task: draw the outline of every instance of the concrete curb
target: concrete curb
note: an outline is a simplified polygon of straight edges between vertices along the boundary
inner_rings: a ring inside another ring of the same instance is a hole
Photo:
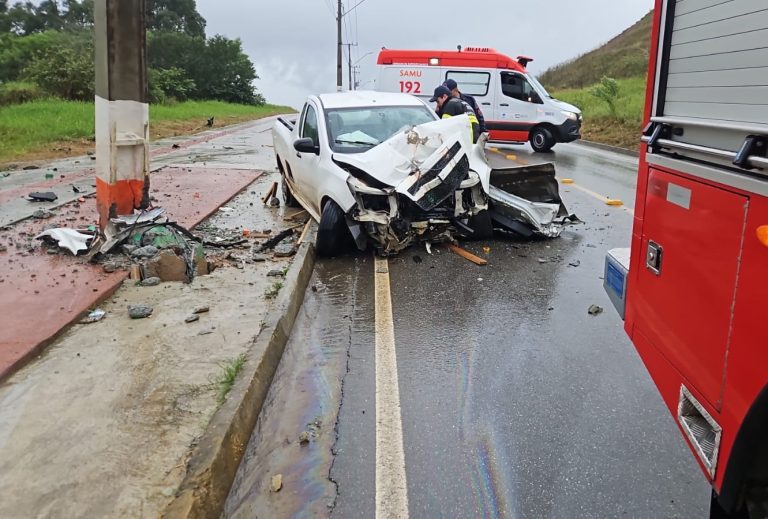
[[[581,146],[590,147],[623,155],[630,156],[635,158],[639,158],[639,151],[635,151],[627,149],[591,141],[582,140],[575,141],[575,143]],[[639,148],[639,142],[638,145]]]
[[[261,410],[303,300],[314,266],[315,257],[314,244],[316,225],[313,221],[285,278],[284,285],[274,305],[265,318],[265,326],[250,348],[247,362],[222,406],[217,410],[193,451],[187,466],[187,472],[174,499],[165,510],[162,517],[172,519],[200,519],[220,516],[241,460]]]

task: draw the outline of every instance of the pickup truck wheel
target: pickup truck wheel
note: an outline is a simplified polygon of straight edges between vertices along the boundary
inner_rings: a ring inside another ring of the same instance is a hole
[[[284,177],[283,176],[281,184],[282,191],[284,204],[287,207],[300,207],[300,205],[293,195]]]
[[[489,212],[485,210],[469,218],[468,226],[473,229],[474,233],[472,234],[471,239],[476,240],[487,240],[493,238],[493,224]]]
[[[323,257],[332,257],[340,255],[348,249],[351,243],[351,235],[347,226],[344,212],[334,201],[330,200],[324,205],[317,233],[316,244],[316,251],[318,256]]]
[[[536,127],[531,132],[529,137],[530,143],[535,152],[548,152],[555,144],[555,140],[550,130],[545,127]]]

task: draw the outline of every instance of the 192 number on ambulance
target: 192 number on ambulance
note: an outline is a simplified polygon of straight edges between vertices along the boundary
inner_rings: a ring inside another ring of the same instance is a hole
[[[401,93],[421,94],[421,83],[418,81],[400,81],[399,84]]]

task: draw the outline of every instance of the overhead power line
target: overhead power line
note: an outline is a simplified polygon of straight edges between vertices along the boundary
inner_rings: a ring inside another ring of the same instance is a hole
[[[351,8],[347,10],[344,14],[345,15],[351,12],[355,9],[362,4],[368,0],[361,0]]]

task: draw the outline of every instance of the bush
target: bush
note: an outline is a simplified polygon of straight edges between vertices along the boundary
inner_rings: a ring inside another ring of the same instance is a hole
[[[616,103],[619,93],[619,84],[615,79],[603,76],[599,84],[590,89],[589,93],[594,97],[603,101],[607,104],[611,116],[615,117],[617,116]]]
[[[9,82],[0,85],[0,106],[24,103],[47,97],[46,93],[37,85],[33,83],[23,82]]]
[[[149,74],[150,101],[154,103],[162,103],[169,99],[173,99],[179,101],[186,101],[195,91],[196,87],[195,83],[192,79],[188,78],[185,71],[177,67],[173,67],[168,69],[150,69]]]
[[[25,71],[26,77],[35,82],[44,90],[51,95],[70,100],[92,100],[95,94],[95,71],[92,45],[87,45],[85,49],[80,50],[69,47],[61,47],[54,49],[49,49],[47,53],[38,55]]]

